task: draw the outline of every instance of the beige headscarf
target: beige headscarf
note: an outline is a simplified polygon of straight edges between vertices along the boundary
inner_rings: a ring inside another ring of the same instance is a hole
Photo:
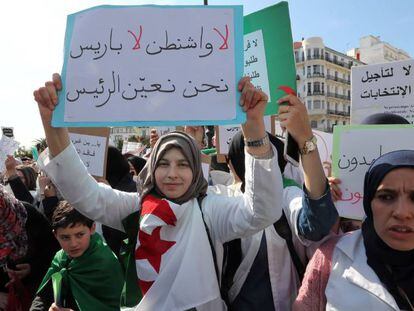
[[[172,132],[160,137],[154,147],[146,164],[138,176],[137,190],[143,199],[148,194],[154,191],[159,195],[163,196],[157,189],[155,182],[155,169],[165,153],[172,148],[179,148],[189,162],[193,175],[193,180],[188,190],[182,197],[172,200],[170,200],[178,204],[182,204],[193,198],[197,198],[206,194],[208,185],[203,175],[201,165],[201,157],[200,150],[193,138],[182,132]]]

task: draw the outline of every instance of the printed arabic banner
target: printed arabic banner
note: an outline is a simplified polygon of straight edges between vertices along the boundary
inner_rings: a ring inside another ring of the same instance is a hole
[[[68,16],[65,43],[65,53],[62,77],[64,86],[59,97],[59,104],[53,116],[53,126],[123,126],[192,125],[244,123],[245,115],[239,105],[240,94],[237,90],[237,84],[243,73],[243,15],[241,6],[99,6]]]
[[[278,110],[277,100],[287,94],[277,88],[281,86],[288,86],[296,91],[296,71],[294,59],[292,34],[288,6],[288,2],[281,2],[276,5],[261,10],[248,15],[244,19],[244,74],[250,76],[253,84],[264,91],[269,97],[269,102],[266,108],[265,115],[277,114]]]
[[[334,126],[333,149],[333,175],[341,180],[340,186],[342,193],[342,199],[336,202],[336,206],[340,216],[348,218],[362,220],[364,216],[363,205],[363,183],[365,174],[371,163],[381,155],[392,151],[404,149],[414,150],[414,128],[410,125],[362,125],[358,126]]]
[[[410,122],[414,124],[414,60],[409,60],[388,63],[362,66],[352,67],[352,91],[351,104],[351,124],[360,124],[363,119],[368,116],[377,113],[392,113],[402,116]]]

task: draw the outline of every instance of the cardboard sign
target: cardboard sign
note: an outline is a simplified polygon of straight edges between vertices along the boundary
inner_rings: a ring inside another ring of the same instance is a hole
[[[280,86],[288,86],[296,91],[296,69],[294,60],[293,45],[288,5],[288,2],[281,2],[277,4],[248,15],[244,19],[244,74],[250,76],[253,84],[264,91],[269,97],[269,102],[266,108],[265,115],[277,114],[278,110],[277,100],[286,94],[277,88]]]
[[[237,90],[238,82],[243,74],[242,6],[99,6],[68,16],[65,43],[65,53],[62,74],[63,88],[59,98],[59,104],[54,112],[52,125],[57,126],[122,126],[193,125],[241,123],[245,121],[245,114],[239,104],[240,94]]]
[[[343,194],[341,199],[335,203],[340,216],[355,219],[362,220],[364,216],[363,205],[363,183],[365,174],[372,162],[383,154],[397,150],[407,149],[414,150],[414,127],[410,125],[362,125],[358,126],[334,126],[333,168],[334,176],[340,178],[341,182],[339,185]]]
[[[399,115],[407,119],[410,123],[414,123],[414,60],[413,59],[381,64],[352,67],[352,71],[351,124],[360,124],[364,118],[376,113],[390,113]]]
[[[109,128],[69,128],[69,134],[71,141],[90,174],[97,177],[102,177],[106,178],[106,165],[109,134],[110,132]]]

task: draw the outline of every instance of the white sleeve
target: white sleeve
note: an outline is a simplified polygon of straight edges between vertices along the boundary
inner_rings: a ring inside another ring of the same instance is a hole
[[[67,148],[51,160],[47,150],[42,153],[39,158],[38,163],[41,169],[49,176],[53,183],[61,193],[64,199],[68,201],[73,207],[86,216],[94,220],[111,227],[123,231],[122,220],[132,213],[139,209],[139,196],[135,193],[128,193],[112,189],[111,187],[102,183],[97,183],[93,177],[88,172],[71,143]]]
[[[210,230],[213,240],[224,242],[252,235],[270,225],[282,216],[283,185],[282,178],[277,159],[277,153],[274,149],[272,159],[255,159],[245,151],[245,193],[241,196],[231,197],[220,195],[208,194],[202,204],[205,217],[206,223]]]

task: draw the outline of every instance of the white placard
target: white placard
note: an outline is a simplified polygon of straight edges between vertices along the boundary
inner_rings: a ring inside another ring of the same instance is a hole
[[[409,60],[380,64],[352,67],[352,71],[351,124],[360,124],[363,119],[368,116],[377,113],[392,113],[402,116],[410,122],[414,124],[414,60]]]
[[[336,126],[334,129],[334,140],[333,163],[334,176],[341,179],[340,187],[342,192],[342,199],[336,202],[336,206],[340,216],[360,220],[364,218],[363,203],[363,183],[365,174],[371,163],[381,155],[392,151],[404,149],[414,150],[414,127],[410,125],[401,126],[399,125],[367,125],[363,126]]]
[[[105,160],[107,137],[96,136],[86,135],[74,133],[69,133],[72,143],[87,169],[91,175],[96,176],[103,177],[105,168]]]
[[[7,159],[7,155],[13,155],[14,153],[18,148],[20,144],[20,143],[11,138],[7,137],[8,136],[3,135],[0,140],[0,172],[3,172],[5,169],[5,160]]]
[[[257,88],[261,90],[268,95],[268,102],[271,102],[267,69],[265,50],[263,36],[261,29],[244,35],[244,74],[250,77],[253,85]]]
[[[234,125],[231,125],[219,126],[215,128],[218,129],[218,136],[219,140],[218,153],[223,154],[227,154],[229,150],[229,147],[231,143],[232,139],[237,132],[241,131],[241,126],[238,124]],[[265,128],[267,132],[271,133],[271,116],[264,116],[264,118]]]
[[[142,7],[100,7],[78,13],[73,16],[73,27],[68,45],[69,49],[66,66],[64,95],[65,101],[64,122],[98,122],[155,121],[206,120],[231,120],[236,118],[236,100],[235,45],[234,12],[232,8],[189,8],[146,6]]]

